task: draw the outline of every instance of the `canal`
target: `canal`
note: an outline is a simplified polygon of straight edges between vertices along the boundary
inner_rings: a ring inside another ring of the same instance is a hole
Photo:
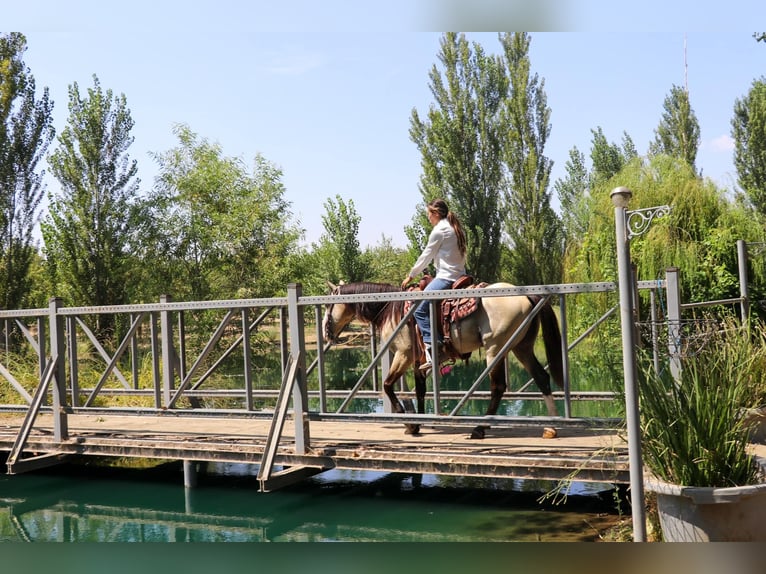
[[[179,463],[148,463],[152,465],[142,468],[117,467],[91,463],[69,464],[23,475],[0,475],[0,541],[51,542],[435,542],[580,541],[612,540],[630,526],[630,511],[619,507],[624,494],[605,484],[573,483],[565,499],[544,496],[554,485],[544,482],[333,470],[280,491],[260,494],[253,466],[212,464],[200,478],[196,488],[185,489]]]

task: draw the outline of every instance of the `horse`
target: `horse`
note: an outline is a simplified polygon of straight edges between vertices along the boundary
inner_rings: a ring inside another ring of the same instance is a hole
[[[477,309],[473,314],[450,324],[450,339],[455,351],[465,358],[481,347],[485,347],[487,366],[492,363],[540,299],[539,296],[514,295],[485,297],[481,298]],[[505,354],[511,351],[531,376],[541,392],[550,416],[558,415],[551,391],[550,378],[561,388],[563,381],[563,364],[561,350],[561,335],[557,318],[550,304],[547,300],[539,312],[520,332],[515,343]],[[388,301],[341,302],[328,304],[322,322],[322,332],[327,342],[334,343],[345,327],[354,320],[375,326],[386,341],[405,315],[405,300]],[[397,397],[394,383],[414,364],[415,388],[419,414],[425,414],[426,374],[419,367],[422,354],[417,351],[419,342],[414,319],[410,318],[409,324],[398,332],[391,342],[393,357],[383,387],[395,413],[404,413],[406,409]],[[504,360],[499,360],[490,371],[490,399],[486,415],[495,415],[508,385]],[[400,287],[386,283],[356,282],[332,287],[331,295],[368,294],[386,293],[400,291]],[[542,329],[545,352],[549,363],[550,377],[534,353],[535,340]],[[472,430],[471,438],[484,439],[487,426],[480,425]],[[408,424],[405,433],[419,435],[419,425]],[[487,285],[486,288],[506,288],[514,285],[501,282]],[[555,437],[555,429],[546,428],[543,436]],[[455,297],[465,297],[466,290],[456,288]]]

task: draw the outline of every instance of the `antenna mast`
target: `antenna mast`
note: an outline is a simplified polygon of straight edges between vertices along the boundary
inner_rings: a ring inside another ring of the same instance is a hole
[[[689,93],[689,67],[686,62],[686,33],[684,33],[684,88],[687,94]]]

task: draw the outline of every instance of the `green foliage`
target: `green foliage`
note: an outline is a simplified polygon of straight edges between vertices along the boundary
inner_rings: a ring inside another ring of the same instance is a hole
[[[503,142],[504,159],[510,182],[505,194],[508,212],[504,223],[512,248],[509,252],[510,271],[509,280],[520,285],[560,283],[563,239],[560,221],[551,206],[549,184],[552,161],[543,154],[551,130],[550,119],[551,111],[547,104],[543,80],[532,74],[529,56],[530,36],[524,32],[500,35],[510,82],[510,95],[503,103],[502,123],[506,136]]]
[[[48,159],[53,173],[60,185],[60,194],[49,196],[50,209],[42,227],[49,270],[58,295],[64,297],[68,305],[118,305],[127,303],[131,274],[131,255],[132,223],[142,205],[138,200],[137,162],[129,160],[128,151],[134,140],[130,133],[134,124],[124,95],[114,96],[111,90],[103,91],[96,75],[86,97],[81,97],[77,82],[69,86],[69,114],[68,123],[58,138],[58,146]],[[108,315],[99,318],[99,336],[112,327]]]
[[[441,38],[439,58],[442,67],[433,66],[429,75],[431,92],[435,100],[424,120],[414,109],[411,116],[410,137],[420,151],[422,171],[419,187],[424,203],[439,197],[446,199],[451,210],[458,214],[467,236],[467,266],[474,275],[485,280],[498,279],[502,240],[503,200],[501,193],[504,175],[502,161],[503,126],[499,116],[502,103],[508,92],[508,82],[501,59],[486,54],[479,43],[469,44],[463,34],[447,33]],[[407,229],[413,262],[424,246],[429,228],[424,210],[419,209],[413,218],[413,226]]]
[[[635,264],[639,281],[663,278],[666,268],[677,267],[680,273],[682,302],[706,301],[739,297],[739,286],[736,241],[756,242],[763,241],[764,229],[744,205],[728,201],[724,192],[711,181],[699,178],[687,163],[664,155],[658,155],[645,160],[636,157],[611,179],[594,185],[588,203],[588,228],[581,240],[570,245],[567,255],[565,280],[572,283],[617,280],[614,209],[610,196],[611,190],[620,185],[628,187],[633,193],[628,210],[670,205],[670,215],[653,220],[646,232],[631,239],[631,259]],[[584,310],[572,308],[572,321]]]
[[[735,145],[734,164],[737,171],[738,183],[745,192],[749,200],[760,214],[766,215],[766,78],[754,81],[748,94],[741,99],[736,100],[734,108],[734,115],[731,122],[732,128],[732,135]]]
[[[688,90],[674,85],[664,102],[664,111],[659,125],[655,130],[655,139],[650,145],[650,153],[669,155],[685,162],[696,172],[695,162],[700,142],[700,129],[698,121],[690,103]]]
[[[0,308],[15,309],[31,304],[30,291],[34,286],[30,272],[38,255],[32,234],[39,217],[39,208],[44,191],[43,172],[38,166],[55,134],[52,122],[53,102],[49,100],[48,89],[44,88],[41,97],[37,98],[34,78],[23,62],[23,55],[26,50],[26,38],[19,33],[0,34]]]
[[[738,329],[732,323],[716,333],[697,333],[709,342],[701,352],[684,360],[680,384],[647,368],[639,387],[640,409],[644,462],[653,474],[664,481],[680,485],[722,487],[752,484],[758,480],[758,469],[747,450],[751,430],[743,413],[746,408],[754,406],[754,388],[762,388],[766,370],[766,346],[762,330],[752,339],[745,329]]]
[[[293,222],[290,204],[286,200],[281,171],[261,156],[256,156],[252,173],[248,172],[239,159],[223,157],[220,146],[201,139],[186,126],[180,125],[176,127],[179,147],[154,156],[160,168],[152,197],[154,211],[152,219],[154,242],[142,253],[149,284],[159,291],[152,294],[155,298],[161,293],[171,293],[175,300],[227,299],[237,297],[268,297],[284,291],[288,283],[293,280],[292,272],[298,256],[297,242],[301,232]]]
[[[326,258],[329,265],[325,267],[329,275],[328,279],[334,283],[338,283],[342,280],[347,283],[365,280],[369,273],[369,263],[360,249],[358,238],[358,229],[361,218],[356,212],[353,200],[345,201],[338,194],[335,199],[328,198],[324,205],[326,212],[322,217],[325,233],[320,240],[319,248],[330,256]]]

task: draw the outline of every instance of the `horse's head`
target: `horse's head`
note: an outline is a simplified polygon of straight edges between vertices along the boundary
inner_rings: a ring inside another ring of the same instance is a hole
[[[351,306],[344,303],[332,303],[327,306],[324,316],[322,326],[322,330],[325,340],[331,343],[335,343],[342,330],[352,321],[355,315],[354,311]],[[337,286],[328,282],[331,291],[330,295],[337,295],[341,294],[341,288],[342,284]]]

